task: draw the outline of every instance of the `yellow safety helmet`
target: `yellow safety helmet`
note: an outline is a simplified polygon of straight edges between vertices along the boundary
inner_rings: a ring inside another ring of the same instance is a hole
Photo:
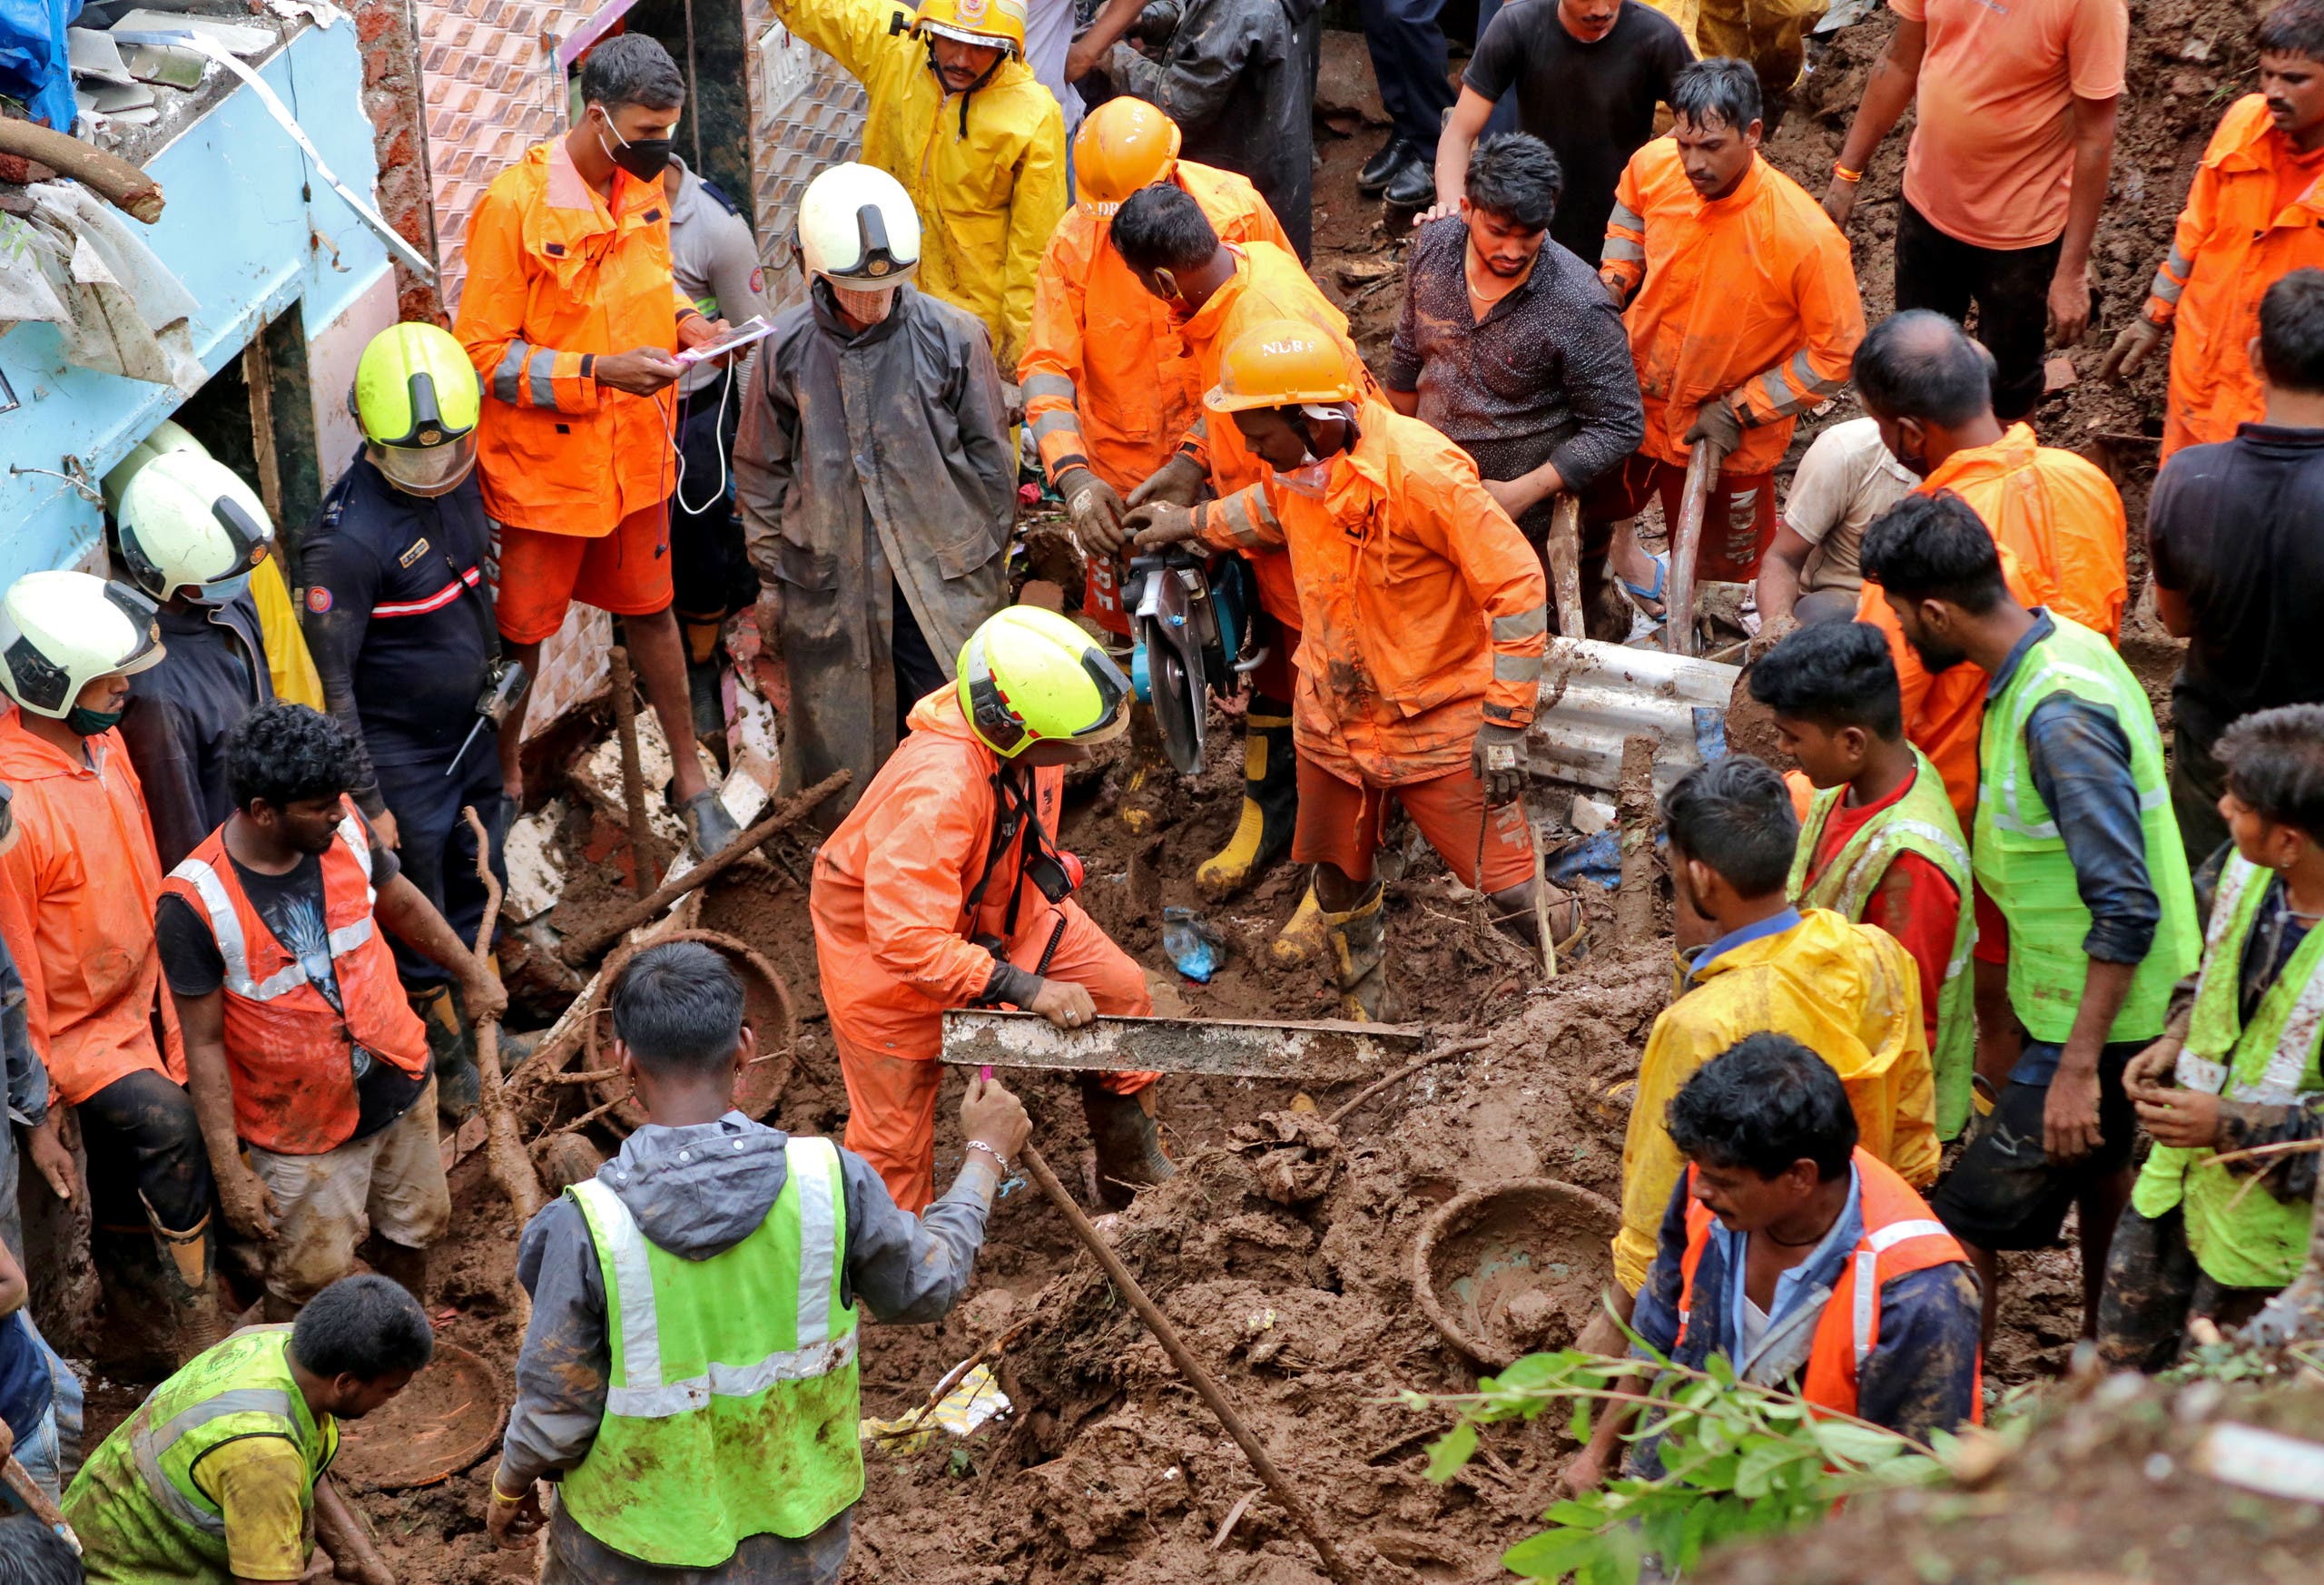
[[[1085,117],[1073,145],[1073,169],[1078,199],[1098,215],[1111,216],[1129,195],[1143,187],[1170,179],[1183,142],[1180,129],[1167,115],[1150,103],[1125,95],[1108,101]]]
[[[1035,742],[1066,740],[1091,745],[1115,738],[1127,729],[1132,684],[1102,648],[1071,620],[1042,607],[1009,605],[983,623],[962,646],[956,665],[958,700],[975,736],[1004,759],[1012,759]]]
[[[1022,59],[1026,47],[1027,11],[1025,0],[924,0],[916,12],[911,29],[915,37],[931,33],[971,44],[1003,47]]]
[[[374,462],[398,488],[419,496],[442,495],[457,486],[473,467],[482,387],[466,350],[448,332],[429,322],[396,324],[370,340],[359,359],[350,402]]]
[[[1353,400],[1359,393],[1341,347],[1329,334],[1305,320],[1281,319],[1256,324],[1228,345],[1221,360],[1219,383],[1206,393],[1205,407],[1220,413]]]

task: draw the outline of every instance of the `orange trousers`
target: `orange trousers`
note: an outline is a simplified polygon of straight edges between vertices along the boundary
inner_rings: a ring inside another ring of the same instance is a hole
[[[831,1026],[851,1107],[843,1144],[878,1170],[899,1207],[918,1215],[934,1197],[934,1125],[937,1097],[945,1071],[938,1058],[941,1044],[941,1012],[930,1012],[900,1035],[891,1012],[875,1033],[833,1015]],[[1045,977],[1083,985],[1100,1014],[1147,1017],[1153,1004],[1142,970],[1078,905],[1069,900],[1060,906],[1066,926]],[[1134,1094],[1155,1082],[1153,1073],[1128,1072],[1103,1075],[1104,1087],[1117,1094]],[[1046,930],[1033,950],[1046,944]]]

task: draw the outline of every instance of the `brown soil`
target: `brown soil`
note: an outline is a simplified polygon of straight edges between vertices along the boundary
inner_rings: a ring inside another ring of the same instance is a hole
[[[1489,1033],[1483,1050],[1417,1073],[1329,1127],[1321,1118],[1354,1089],[1304,1096],[1288,1082],[1167,1080],[1161,1121],[1180,1176],[1100,1225],[1370,1580],[1451,1581],[1495,1578],[1498,1552],[1533,1527],[1569,1447],[1553,1426],[1489,1428],[1479,1458],[1442,1488],[1424,1479],[1423,1450],[1448,1417],[1402,1406],[1398,1393],[1465,1390],[1477,1366],[1430,1324],[1410,1287],[1410,1248],[1425,1217],[1466,1189],[1544,1176],[1613,1198],[1637,1053],[1669,990],[1668,939],[1617,940],[1609,898],[1586,898],[1596,945],[1553,986],[1488,925],[1424,845],[1410,840],[1393,857],[1391,974],[1405,1016],[1444,1038]],[[1039,1192],[1019,1185],[996,1207],[973,1297],[940,1325],[870,1330],[863,1347],[865,1413],[891,1416],[919,1404],[946,1369],[1020,1319],[1034,1318],[1000,1366],[1017,1413],[954,1444],[901,1458],[873,1452],[847,1580],[951,1585],[1168,1585],[1215,1579],[1311,1585],[1318,1566],[1236,1450]],[[2212,1554],[2164,1568],[2174,1515],[2201,1531],[2257,1523],[2243,1508],[2083,1454],[2186,1434],[2151,1393],[2099,1423],[2073,1409],[1980,1496],[1861,1504],[1836,1525],[1718,1576],[1729,1580],[2191,1579]],[[1233,827],[1239,773],[1231,753],[1191,785],[1166,777],[1157,826],[1133,838],[1114,816],[1115,778],[1085,779],[1062,838],[1088,864],[1087,906],[1147,967],[1164,1009],[1202,1016],[1328,1017],[1334,999],[1320,971],[1278,970],[1264,949],[1299,896],[1287,866],[1224,905],[1196,896],[1192,871]],[[2086,376],[2143,290],[2203,137],[2247,65],[2250,6],[2133,0],[2134,74],[2098,265],[2106,313],[2076,362]],[[785,977],[801,1021],[795,1064],[773,1122],[836,1135],[848,1110],[819,999],[798,848],[780,848],[777,866],[723,881],[704,901],[699,925],[740,937]],[[1315,271],[1378,367],[1397,310],[1402,243],[1352,185],[1378,133],[1319,136]],[[476,1156],[455,1172],[456,1226],[432,1295],[441,1333],[507,1372],[519,1339],[509,1296],[517,1231]],[[488,1462],[435,1488],[359,1499],[403,1579],[452,1584],[530,1578],[529,1558],[489,1551],[480,1532]],[[1988,1380],[2005,1386],[2056,1374],[2071,1344],[2081,1300],[2071,1251],[2013,1257]],[[2152,462],[2160,369],[2122,392],[2080,383],[2040,415],[2046,440],[2091,448],[2122,483],[2137,525]],[[1838,35],[1770,154],[1818,191],[1842,123],[1889,26],[1885,14]],[[1875,165],[1856,235],[1869,310],[1885,310],[1901,132]],[[1069,1081],[1029,1074],[1020,1085],[1045,1149],[1074,1186],[1088,1172],[1085,1132]],[[2152,1569],[2078,1576],[2038,1557],[2093,1514],[2126,1541],[2152,1533]],[[1195,907],[1227,940],[1226,962],[1207,987],[1175,975],[1157,939],[1164,904]],[[586,879],[556,921],[565,929],[627,898],[616,871],[580,863]],[[2174,658],[2170,645],[2133,625],[2133,658],[2159,698]],[[1555,1334],[1581,1312],[1561,1290],[1548,1317],[1529,1299],[1499,1314]],[[956,1170],[960,1147],[949,1085],[938,1133],[939,1181]],[[2258,1551],[2247,1577],[2290,1579]],[[599,1122],[587,1136],[608,1152],[618,1139]],[[1039,571],[1072,588],[1069,565]],[[2200,36],[2210,61],[2180,58]]]

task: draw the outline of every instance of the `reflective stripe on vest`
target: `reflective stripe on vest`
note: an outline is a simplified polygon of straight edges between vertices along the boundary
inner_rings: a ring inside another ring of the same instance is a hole
[[[206,1533],[222,1537],[225,1533],[223,1512],[182,1492],[162,1470],[162,1460],[170,1447],[189,1432],[211,1422],[236,1413],[266,1413],[296,1425],[296,1412],[286,1391],[263,1388],[231,1389],[184,1410],[158,1430],[148,1425],[134,1432],[131,1450],[150,1492],[171,1516]]]
[[[224,966],[224,986],[232,994],[252,1001],[273,1001],[310,983],[310,976],[298,958],[263,981],[254,981],[250,975],[248,946],[240,916],[214,867],[200,859],[188,857],[171,871],[171,878],[187,881],[201,899]],[[370,940],[375,927],[369,908],[359,919],[328,934],[328,951],[335,960]],[[351,816],[340,822],[336,834],[354,853],[368,886],[372,873],[368,841]]]
[[[1948,1238],[1952,1236],[1941,1222],[1931,1219],[1911,1219],[1866,1231],[1853,1257],[1855,1265],[1852,1317],[1854,1357],[1859,1373],[1873,1347],[1876,1339],[1879,1289],[1878,1255],[1910,1239],[1931,1236]]]
[[[1875,890],[1899,856],[1911,852],[1932,864],[1957,891],[1959,905],[1954,938],[1936,994],[1936,1044],[1930,1053],[1935,1084],[1938,1137],[1950,1140],[1965,1127],[1972,1109],[1974,1029],[1972,961],[1975,939],[1972,864],[1941,776],[1924,753],[1915,747],[1915,779],[1898,802],[1867,820],[1810,883],[1807,873],[1821,846],[1831,812],[1846,794],[1845,786],[1817,793],[1801,832],[1787,891],[1796,905],[1828,908],[1859,923]]]
[[[666,1383],[663,1380],[661,1339],[645,1237],[615,1192],[596,1177],[573,1186],[571,1192],[587,1202],[616,1275],[620,1353],[625,1380],[608,1388],[607,1413],[635,1420],[660,1419],[705,1407],[714,1397],[751,1397],[779,1383],[812,1379],[842,1368],[855,1359],[858,1340],[852,1329],[833,1339],[830,1323],[831,1295],[838,1255],[833,1199],[828,1167],[791,1173],[799,1191],[801,1267],[797,1287],[796,1348],[773,1352],[759,1361],[739,1365],[710,1361],[703,1375]],[[789,1148],[834,1149],[827,1140],[793,1138]]]

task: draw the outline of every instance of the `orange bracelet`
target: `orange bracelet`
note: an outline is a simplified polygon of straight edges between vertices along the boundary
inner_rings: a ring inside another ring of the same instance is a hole
[[[1851,184],[1860,183],[1864,178],[1865,172],[1849,170],[1836,160],[1833,169],[1834,175],[1842,182]]]

